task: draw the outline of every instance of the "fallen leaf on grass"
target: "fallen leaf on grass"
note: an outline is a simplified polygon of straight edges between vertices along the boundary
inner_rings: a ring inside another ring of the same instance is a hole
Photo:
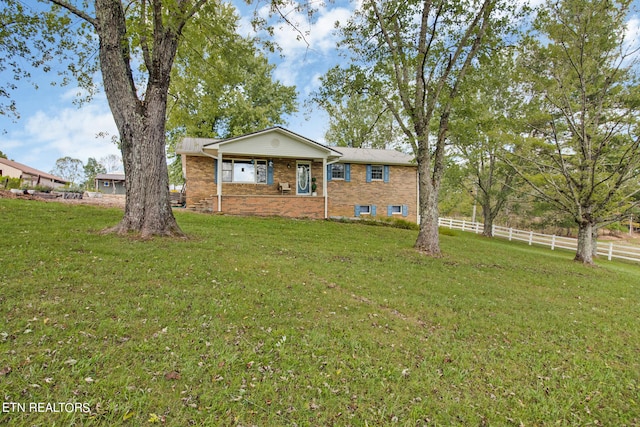
[[[177,380],[181,379],[181,377],[180,373],[175,371],[170,371],[172,372],[167,372],[165,375],[165,379],[170,380]]]
[[[11,374],[12,368],[8,366],[1,369],[0,370],[0,377],[8,375],[10,372]]]

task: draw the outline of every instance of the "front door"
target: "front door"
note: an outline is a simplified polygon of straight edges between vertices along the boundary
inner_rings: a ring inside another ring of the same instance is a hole
[[[309,195],[311,192],[311,166],[310,162],[297,162],[297,195]]]

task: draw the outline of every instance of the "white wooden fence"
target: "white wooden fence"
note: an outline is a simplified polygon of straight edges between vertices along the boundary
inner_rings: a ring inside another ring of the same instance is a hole
[[[577,248],[577,239],[552,235],[543,234],[530,231],[517,230],[517,229],[493,225],[493,236],[498,237],[506,238],[510,241],[514,240],[527,242],[530,245],[535,244],[550,247],[552,251],[557,248],[566,249],[575,251]],[[605,256],[610,261],[614,258],[640,262],[640,247],[627,246],[621,245],[611,242],[599,242],[597,248],[598,255]],[[439,218],[439,226],[447,228],[460,230],[480,234],[483,230],[483,224],[469,221],[449,218]]]

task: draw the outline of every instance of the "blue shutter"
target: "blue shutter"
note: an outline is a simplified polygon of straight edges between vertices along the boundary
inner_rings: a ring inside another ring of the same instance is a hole
[[[350,182],[351,178],[350,173],[350,164],[346,164],[345,163],[344,168],[345,177],[344,177],[346,182]]]
[[[327,165],[327,170],[326,174],[327,176],[326,178],[327,182],[332,180],[332,167],[333,165],[329,164],[331,165]]]
[[[369,183],[372,181],[372,167],[369,163],[367,166],[366,164],[366,182]]]
[[[376,205],[371,205],[371,216],[376,216],[377,210]]]
[[[390,166],[388,165],[384,165],[383,169],[384,177],[384,182],[387,183],[389,182],[390,170]]]
[[[402,215],[403,217],[407,217],[408,215],[408,205],[402,205]]]
[[[274,168],[273,161],[269,160],[268,162],[267,160],[267,184],[269,185],[273,185],[274,181]]]
[[[214,183],[218,184],[217,183],[218,169],[218,163],[217,159],[214,159]]]
[[[393,207],[392,205],[388,205],[387,208],[387,216],[389,216],[389,217],[393,215]]]
[[[355,217],[359,217],[360,215],[360,205],[355,205],[354,210],[354,215]]]

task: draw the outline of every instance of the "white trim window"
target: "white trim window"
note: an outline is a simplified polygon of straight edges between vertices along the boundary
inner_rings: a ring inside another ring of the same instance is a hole
[[[402,215],[402,205],[391,205],[389,209],[391,215]]]
[[[222,181],[229,183],[250,183],[267,184],[267,160],[241,159],[228,159],[222,161]]]
[[[344,180],[345,178],[345,164],[336,163],[332,165],[331,166],[331,177],[329,177],[333,180]]]
[[[371,165],[371,180],[374,181],[382,181],[384,178],[384,170],[383,165]]]

